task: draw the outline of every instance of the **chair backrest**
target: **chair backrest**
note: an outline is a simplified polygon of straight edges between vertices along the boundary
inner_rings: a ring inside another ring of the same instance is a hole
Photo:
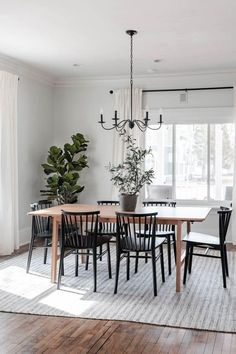
[[[221,209],[217,212],[219,216],[219,231],[220,243],[223,245],[225,241],[229,224],[232,212],[232,208],[222,207],[219,208]]]
[[[30,204],[31,210],[33,211],[37,210],[44,209],[48,208],[52,206],[52,201],[46,200],[39,200],[41,201],[34,202]]]
[[[120,202],[119,201],[109,200],[101,200],[97,201],[97,204],[100,205],[120,205]]]
[[[143,205],[144,207],[149,206],[165,206],[174,207],[176,206],[176,202],[172,201],[157,201],[151,200],[149,201],[143,201]]]
[[[116,212],[117,220],[117,245],[118,249],[122,250],[133,251],[141,251],[150,250],[155,243],[155,237],[157,217],[157,213],[145,213],[141,214]]]
[[[105,233],[110,234],[116,235],[116,223],[104,222],[103,223],[99,223],[99,232],[105,234]],[[120,202],[116,200],[100,200],[96,202],[98,203],[96,204],[101,205],[120,205]]]
[[[67,212],[62,210],[61,222],[62,226],[60,243],[62,247],[72,249],[82,249],[91,248],[95,247],[97,241],[98,223],[98,217],[100,213],[99,211],[87,212]]]
[[[51,217],[43,217],[35,215],[33,215],[32,222],[32,231],[35,236],[39,235],[43,235],[48,232],[50,231],[51,225]],[[37,202],[35,202],[30,204],[31,210],[33,211],[50,208],[52,205],[52,201],[45,200],[41,200]]]
[[[176,202],[174,201],[154,201],[149,200],[151,201],[144,201],[143,204],[144,207],[151,206],[159,206],[172,207],[176,207]],[[158,224],[156,229],[157,231],[166,232],[175,231],[175,225],[163,224]]]

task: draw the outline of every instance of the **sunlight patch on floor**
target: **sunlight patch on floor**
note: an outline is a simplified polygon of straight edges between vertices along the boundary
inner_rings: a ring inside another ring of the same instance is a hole
[[[87,293],[77,289],[63,287],[62,289],[54,291],[50,294],[40,300],[40,303],[60,310],[72,315],[78,316],[83,314],[87,310],[96,306],[97,301],[93,301],[83,300],[83,298]]]
[[[34,274],[26,273],[25,269],[20,267],[14,266],[8,266],[0,271],[0,290],[9,293],[29,299],[33,299],[53,287],[55,285],[50,283],[50,279],[44,277],[38,276]]]

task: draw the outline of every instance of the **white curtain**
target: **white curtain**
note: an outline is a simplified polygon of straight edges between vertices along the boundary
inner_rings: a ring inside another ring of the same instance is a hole
[[[17,156],[17,94],[18,78],[17,76],[6,72],[0,71],[0,255],[10,255],[14,250],[19,248],[18,219],[18,179]]]
[[[236,244],[236,87],[234,87],[234,115],[235,133],[235,139],[234,158],[234,176],[233,191],[232,202],[233,210],[231,218],[231,223],[232,239],[232,243],[235,244]]]
[[[118,116],[119,120],[130,119],[130,89],[119,89],[114,91],[114,107],[117,111]],[[113,141],[113,155],[112,164],[116,165],[124,161],[125,155],[125,145],[122,138],[119,133],[115,131]],[[142,89],[136,88],[133,91],[133,119],[138,119],[143,120],[142,105]],[[130,129],[127,124],[125,127],[126,132],[136,139],[137,145],[141,147],[144,147],[145,140],[144,139],[145,133],[141,132],[137,126],[132,129]],[[115,199],[117,198],[117,191],[113,186],[112,193],[112,198]]]

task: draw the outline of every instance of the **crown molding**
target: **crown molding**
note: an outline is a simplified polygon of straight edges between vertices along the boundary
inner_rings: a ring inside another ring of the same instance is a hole
[[[100,86],[104,86],[111,85],[111,83],[121,85],[129,85],[129,75],[121,76],[107,76],[81,77],[77,76],[59,77],[54,80],[54,87],[79,87]],[[220,77],[225,76],[230,76],[232,85],[236,86],[236,68],[229,68],[224,70],[204,71],[181,72],[165,73],[152,74],[140,75],[135,75],[135,83],[143,85],[147,80],[154,83],[158,81],[159,78],[163,79],[183,77],[191,77],[218,76]]]
[[[21,75],[39,82],[50,86],[53,87],[54,85],[55,78],[54,77],[43,72],[39,70],[34,67],[27,64],[19,60],[5,55],[1,53],[0,54],[0,70],[3,70],[8,71],[19,76],[20,79]]]
[[[78,76],[64,76],[56,77],[40,70],[17,59],[11,57],[4,54],[0,53],[0,70],[8,71],[17,75],[20,77],[24,76],[47,85],[53,87],[97,87],[95,86],[105,87],[110,86],[111,88],[116,86],[129,86],[129,75],[111,76],[92,76],[88,77]],[[227,68],[220,70],[194,71],[184,72],[171,72],[140,75],[135,75],[135,83],[144,87],[148,79],[148,83],[156,85],[160,79],[176,78],[181,77],[191,77],[217,76],[221,77],[226,76],[228,81],[230,75],[231,85],[236,86],[236,68]]]

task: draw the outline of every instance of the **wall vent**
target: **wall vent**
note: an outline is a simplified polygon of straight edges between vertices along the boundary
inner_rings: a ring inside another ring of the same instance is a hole
[[[180,103],[187,103],[188,101],[188,93],[186,92],[182,92],[184,93],[180,93]]]

